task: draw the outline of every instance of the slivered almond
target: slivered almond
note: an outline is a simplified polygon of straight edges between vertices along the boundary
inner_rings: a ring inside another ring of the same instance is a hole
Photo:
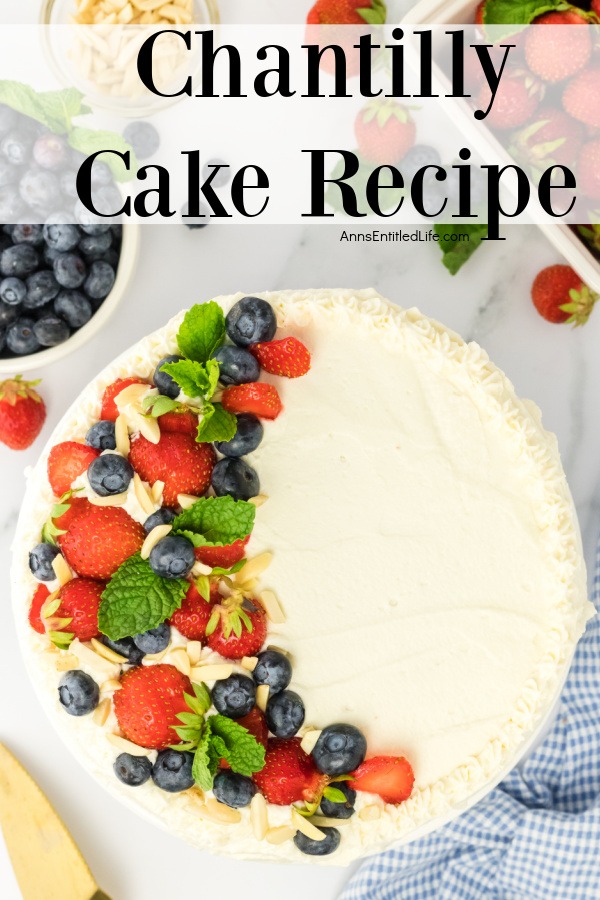
[[[268,500],[268,496],[264,494],[260,494],[247,501],[253,504],[257,508],[261,506]]]
[[[124,457],[128,457],[130,450],[130,443],[127,424],[127,420],[125,414],[119,414],[115,423],[115,432],[116,450]]]
[[[215,799],[211,798],[205,802],[204,806],[198,808],[198,814],[203,818],[218,824],[238,824],[241,820],[241,814],[239,810],[232,808],[221,803]]]
[[[290,826],[286,825],[271,828],[267,831],[266,838],[267,842],[274,845],[280,845],[294,838],[296,830]]]
[[[306,733],[302,738],[301,742],[301,746],[305,753],[309,755],[311,754],[321,734],[321,730],[312,728],[309,728]]]
[[[286,617],[274,592],[270,590],[266,590],[259,594],[260,601],[264,608],[270,621],[274,624],[282,624],[286,622]]]
[[[164,481],[157,480],[152,486],[151,491],[152,498],[156,504],[161,504],[163,495],[164,487]]]
[[[197,577],[203,575],[210,575],[212,571],[211,567],[204,564],[199,561],[196,561],[193,566],[191,572],[192,576]]]
[[[109,698],[104,698],[98,705],[92,714],[92,718],[95,724],[102,726],[106,723],[111,709],[111,702]]]
[[[192,668],[190,675],[191,681],[198,683],[208,681],[214,681],[223,680],[229,677],[233,671],[233,666],[230,664],[219,664],[209,665],[211,664]]]
[[[105,497],[101,497],[93,493],[87,498],[92,505],[103,507],[117,507],[122,506],[126,503],[128,494],[124,492],[119,494]]]
[[[264,713],[266,710],[270,690],[268,684],[262,684],[257,687],[256,694],[256,704]]]
[[[252,799],[250,805],[250,818],[254,837],[258,840],[264,840],[269,828],[267,806],[264,796],[257,792]]]
[[[255,593],[259,585],[259,578],[254,578],[250,580],[239,585],[242,590],[247,593]]]
[[[117,679],[109,679],[100,685],[100,691],[104,693],[114,692],[115,691],[121,689],[122,685]]]
[[[145,383],[135,383],[124,388],[115,398],[115,404],[120,413],[129,405],[141,403],[144,396],[152,390],[149,384]]]
[[[279,653],[280,653],[288,658],[291,658],[291,655],[289,651],[283,648],[279,647],[275,645],[269,644],[267,648],[267,649],[275,651]]]
[[[79,661],[75,655],[68,653],[70,654],[62,654],[57,658],[55,666],[56,670],[62,672],[71,670],[78,667]]]
[[[152,444],[158,444],[160,440],[160,428],[157,419],[142,414],[135,411],[131,411],[127,413],[130,425]]]
[[[314,825],[305,817],[301,815],[293,806],[291,816],[293,826],[307,837],[316,841],[322,841],[327,836]]]
[[[87,666],[104,674],[106,678],[115,678],[118,674],[118,668],[115,663],[104,658],[94,652],[91,647],[75,638],[70,646],[70,652],[78,658],[80,665]]]
[[[186,652],[192,666],[197,666],[200,662],[202,646],[200,641],[189,641],[186,647]]]
[[[258,662],[258,657],[248,657],[244,656],[241,661],[241,666],[247,670],[253,672]]]
[[[146,654],[142,660],[142,664],[147,665],[151,664],[155,664],[163,659],[170,650],[171,648],[170,643],[166,648],[158,653],[154,654]]]
[[[67,563],[62,554],[58,554],[52,561],[52,567],[61,587],[74,578],[70,568]]]
[[[155,505],[151,497],[148,489],[137,473],[135,473],[133,477],[134,491],[135,495],[139,502],[144,512],[150,515],[154,513],[155,509]]]
[[[188,509],[194,505],[200,498],[196,496],[188,494],[178,494],[178,502],[182,509]]]
[[[350,819],[341,819],[323,816],[315,815],[308,820],[318,828],[331,827],[337,827],[350,824]]]
[[[151,756],[152,751],[137,745],[118,735],[113,733],[107,733],[106,736],[107,740],[116,748],[121,752],[124,752],[139,756]]]
[[[360,810],[358,814],[360,819],[366,821],[371,821],[379,819],[381,816],[381,809],[378,805],[372,804],[364,807]]]
[[[117,653],[110,648],[99,641],[95,638],[92,638],[90,642],[92,649],[97,654],[108,661],[118,664],[127,663],[127,658]]]
[[[238,584],[242,585],[251,580],[261,575],[267,569],[271,562],[273,555],[271,552],[266,551],[249,560],[245,564],[237,573],[235,577]]]
[[[172,531],[172,524],[162,524],[164,525],[159,525],[152,529],[145,539],[140,552],[141,557],[145,560],[149,558],[152,551],[159,541]]]
[[[190,659],[186,651],[183,647],[179,647],[172,650],[169,655],[169,662],[173,665],[184,675],[189,676],[191,671],[191,666]]]

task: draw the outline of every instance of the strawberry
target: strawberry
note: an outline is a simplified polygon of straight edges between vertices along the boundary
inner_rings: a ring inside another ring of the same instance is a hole
[[[525,41],[525,57],[530,70],[545,82],[557,83],[573,76],[585,68],[591,56],[592,42],[587,28],[573,29],[562,29],[554,28],[550,30],[532,27],[527,30]],[[535,25],[564,25],[568,24],[587,25],[586,19],[576,12],[570,10],[562,12],[550,12],[535,19]]]
[[[214,603],[220,599],[217,585],[212,585],[210,592],[210,601],[206,601],[192,582],[179,609],[174,612],[170,619],[170,624],[176,628],[187,640],[205,641],[207,625],[211,616]]]
[[[254,707],[246,716],[236,720],[238,724],[245,728],[251,734],[256,738],[257,742],[266,748],[268,740],[268,727],[264,713],[258,707]],[[220,764],[220,768],[230,769],[229,763],[225,759],[221,759]]]
[[[172,744],[181,742],[174,729],[182,724],[177,717],[180,713],[190,712],[183,694],[194,695],[190,679],[173,666],[166,663],[148,666],[138,666],[130,669],[121,677],[121,689],[115,693],[113,701],[115,713],[120,728],[126,738],[136,744],[145,748],[161,750]]]
[[[123,378],[118,379],[107,387],[103,395],[100,419],[104,420],[115,421],[118,417],[119,413],[115,403],[115,399],[119,393],[129,386],[135,384],[142,384],[146,382],[143,379],[134,376]]]
[[[531,294],[534,305],[540,314],[548,321],[554,323],[569,322],[580,326],[586,322],[598,297],[584,284],[582,280],[572,268],[566,265],[554,265],[541,270],[534,280],[531,290]]]
[[[46,408],[44,402],[34,388],[40,381],[27,382],[22,380],[22,376],[0,382],[0,441],[13,450],[23,450],[30,446],[40,433],[46,418]]]
[[[595,140],[587,142],[582,148],[579,157],[577,171],[577,180],[580,194],[596,200],[600,199],[600,140]]]
[[[600,17],[600,0],[592,0],[591,5],[591,10],[599,19]]]
[[[365,23],[374,24],[374,18],[380,18],[379,24],[385,23],[385,5],[377,0],[318,0],[307,14],[307,23],[314,25],[365,25]]]
[[[592,68],[582,72],[569,82],[563,93],[562,101],[565,111],[574,118],[593,128],[600,128],[600,68]]]
[[[66,499],[61,498],[60,504],[69,507],[66,511],[53,519],[54,526],[60,531],[65,532],[69,530],[71,524],[80,513],[85,511],[92,506],[86,498],[74,496],[71,496]]]
[[[158,417],[158,421],[161,432],[181,433],[190,435],[195,437],[198,429],[198,415],[188,410],[180,410],[166,413]]]
[[[305,753],[301,746],[301,738],[286,739],[270,738],[267,743],[264,768],[252,776],[256,785],[267,801],[275,805],[285,806],[299,801],[312,802],[319,797],[327,783],[328,779],[318,771],[311,756]]]
[[[261,418],[275,420],[282,410],[283,406],[277,390],[274,385],[258,382],[239,385],[227,387],[223,393],[222,404],[225,410],[234,414],[251,413]]]
[[[55,630],[70,632],[81,641],[88,641],[97,636],[99,631],[98,624],[98,611],[102,593],[106,587],[105,583],[84,578],[78,578],[70,581],[61,587],[58,596],[61,602],[53,617],[64,619],[66,623]]]
[[[522,126],[529,120],[534,113],[543,94],[543,87],[531,76],[516,70],[504,74],[501,80],[492,106],[484,122],[490,127],[497,129],[510,129]],[[477,108],[483,111],[487,110],[491,100],[491,90],[486,82],[480,89],[477,101]]]
[[[302,377],[310,370],[311,358],[310,353],[303,343],[294,337],[289,337],[281,340],[252,344],[249,349],[265,371],[271,374],[292,378]]]
[[[153,444],[141,435],[132,442],[128,458],[141,479],[152,484],[159,479],[164,482],[163,499],[165,506],[177,507],[179,493],[201,496],[209,488],[216,457],[212,445],[208,443],[198,443],[189,434],[167,432],[162,434],[158,444]]]
[[[393,164],[398,163],[415,143],[416,129],[408,108],[392,100],[383,100],[376,99],[368,103],[359,113],[355,121],[355,133],[360,154],[367,162],[378,165]]]
[[[249,540],[250,536],[245,537],[247,538],[240,539],[229,545],[218,547],[203,546],[195,549],[195,555],[197,560],[212,568],[217,567],[230,568],[238,562],[244,557],[246,546]]]
[[[474,23],[479,26],[484,26],[484,13],[486,2],[486,0],[480,0],[475,12]]]
[[[45,635],[46,631],[41,615],[41,611],[51,593],[44,584],[39,584],[31,600],[28,617],[31,627],[39,634]]]
[[[574,163],[583,142],[584,136],[584,127],[561,110],[551,107],[538,109],[532,122],[515,135],[510,151],[512,155],[534,167],[543,161],[545,167],[555,164],[570,166]]]
[[[411,794],[414,782],[414,774],[410,763],[403,757],[380,756],[367,759],[352,773],[353,778],[347,785],[354,790],[377,794],[387,803],[398,804],[407,799]]]
[[[70,490],[73,481],[87,470],[92,461],[100,455],[100,451],[84,444],[73,441],[66,441],[53,446],[48,456],[47,467],[48,478],[55,497],[60,497]]]
[[[125,560],[140,550],[146,535],[142,526],[129,516],[127,512],[120,507],[98,507],[90,504],[88,508],[82,511],[70,522],[68,532],[60,537],[59,541],[62,552],[72,569],[80,576],[102,581],[108,580]]]
[[[245,656],[253,656],[262,648],[267,634],[267,618],[264,609],[239,593],[233,593],[230,597],[224,598],[213,609],[206,633],[207,644],[213,650],[228,659],[240,659]]]
[[[358,74],[360,69],[360,55],[354,46],[358,37],[355,29],[346,29],[344,25],[362,26],[361,33],[367,33],[370,29],[366,26],[384,25],[387,12],[384,0],[318,0],[307,14],[306,44],[323,46],[338,45],[343,49],[346,61],[346,76],[352,77]],[[321,57],[321,69],[333,75],[336,70],[334,51],[327,51]]]

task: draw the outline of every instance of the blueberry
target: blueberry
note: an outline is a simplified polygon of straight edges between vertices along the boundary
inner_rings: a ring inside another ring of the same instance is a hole
[[[225,456],[230,457],[240,457],[252,452],[257,449],[264,435],[264,429],[262,424],[258,418],[251,414],[241,414],[237,416],[237,429],[236,433],[232,439],[226,442],[216,442],[215,446],[218,451]]]
[[[142,785],[151,777],[152,771],[152,763],[146,756],[137,756],[127,753],[121,753],[116,759],[113,766],[116,776],[123,784],[134,787]]]
[[[131,637],[126,637],[113,642],[105,636],[101,636],[101,641],[108,647],[116,653],[122,656],[132,665],[138,665],[146,654],[138,648]]]
[[[65,673],[60,680],[58,690],[60,702],[67,713],[73,716],[81,716],[89,714],[97,707],[99,700],[99,689],[97,683],[87,674],[80,670],[70,670]]]
[[[278,651],[268,649],[258,654],[258,661],[256,666],[252,673],[255,681],[259,684],[264,684],[269,685],[271,695],[275,694],[287,688],[291,680],[292,672],[292,668],[288,658],[282,653]]]
[[[91,185],[95,188],[109,185],[113,183],[113,176],[109,166],[105,163],[96,159],[93,165],[91,173]],[[77,169],[79,169],[85,157],[81,159],[76,160]]]
[[[74,289],[80,287],[86,279],[87,273],[87,268],[81,257],[75,254],[67,253],[62,253],[54,262],[53,269],[56,280],[63,287],[70,289]]]
[[[87,258],[91,255],[100,255],[106,252],[112,246],[112,235],[110,230],[99,234],[84,235],[79,243],[79,249]]]
[[[270,304],[265,300],[255,297],[244,297],[233,306],[226,317],[226,323],[227,333],[232,341],[236,344],[244,347],[257,342],[271,341],[275,334],[277,326],[275,314]]]
[[[238,719],[248,714],[255,705],[256,695],[256,685],[250,677],[239,674],[233,674],[227,678],[216,682],[211,693],[212,701],[218,713],[233,719]]]
[[[189,213],[189,204],[187,203],[181,208],[181,216],[184,224],[191,230],[205,228],[209,223],[208,211],[204,205],[200,204],[200,217],[190,216]]]
[[[27,292],[24,302],[24,308],[29,310],[38,308],[50,302],[57,296],[60,291],[60,287],[54,275],[48,270],[41,270],[34,273],[28,277],[26,282]]]
[[[154,384],[160,393],[172,399],[176,399],[181,391],[179,386],[170,375],[162,371],[163,364],[178,362],[184,358],[176,355],[169,355],[160,360],[156,367],[153,378]]]
[[[6,185],[0,188],[0,221],[13,221],[25,215],[27,207],[21,196],[17,185]]]
[[[99,235],[107,232],[111,230],[111,225],[107,223],[99,222],[84,222],[80,227],[83,232],[88,235]]]
[[[211,186],[215,188],[224,187],[230,181],[231,175],[231,167],[221,159],[213,158],[208,161],[203,167],[202,172],[202,176],[204,180],[208,179],[216,167],[220,167],[211,182]]]
[[[17,306],[24,302],[27,291],[25,283],[21,279],[13,277],[3,279],[0,283],[0,299],[5,303],[12,306]]]
[[[12,108],[4,104],[0,104],[0,134],[5,134],[9,131],[14,128],[18,120],[18,113]]]
[[[116,450],[115,426],[114,422],[107,420],[101,420],[93,425],[87,432],[85,440],[86,444],[101,451],[108,450]]]
[[[69,338],[71,333],[67,324],[60,318],[52,314],[48,314],[39,319],[34,326],[34,333],[40,345],[44,347],[53,347],[65,342]]]
[[[137,158],[141,160],[148,158],[156,153],[160,145],[160,137],[158,132],[154,125],[149,122],[143,121],[136,121],[128,123],[123,132],[123,136],[127,143],[131,145]]]
[[[60,551],[58,547],[48,543],[39,543],[29,552],[29,566],[32,573],[37,580],[42,581],[53,581],[56,577],[52,564],[53,560],[59,555]]]
[[[17,307],[9,305],[2,301],[0,301],[0,327],[6,328],[15,322],[19,316],[19,311]]]
[[[36,246],[43,243],[43,226],[34,224],[21,223],[14,226],[11,237],[14,244],[23,243],[28,243]]]
[[[243,460],[235,458],[224,458],[217,462],[212,472],[212,486],[218,496],[230,495],[237,500],[249,500],[260,493],[260,482],[256,471]]]
[[[24,174],[19,183],[19,192],[24,202],[33,209],[45,212],[51,212],[58,206],[61,198],[60,184],[56,176],[51,172],[41,169],[30,169]]]
[[[85,281],[84,288],[85,293],[91,298],[97,300],[106,298],[112,289],[115,281],[115,272],[111,265],[104,261],[93,261],[90,267],[89,273]]]
[[[61,254],[60,252],[46,245],[43,249],[43,256],[44,260],[49,267],[53,269],[54,262]]]
[[[363,762],[366,755],[367,746],[365,736],[354,726],[343,723],[339,723],[327,727],[322,731],[312,752],[313,759],[320,772],[332,776],[338,776],[353,771]]]
[[[268,698],[266,710],[266,718],[269,729],[276,737],[287,738],[294,736],[298,731],[304,722],[305,712],[303,701],[296,692],[289,690],[284,690]]]
[[[69,146],[63,137],[54,133],[46,133],[37,138],[33,146],[33,156],[35,163],[45,169],[52,170],[60,169],[67,162],[69,155]]]
[[[168,749],[159,752],[152,769],[152,778],[156,786],[170,793],[175,793],[189,789],[195,784],[192,775],[192,766],[194,757],[192,753]]]
[[[220,368],[219,380],[226,385],[238,385],[259,380],[260,367],[258,362],[250,352],[234,345],[227,345],[220,348],[214,357],[218,361]]]
[[[162,652],[169,644],[171,632],[170,626],[166,621],[155,628],[134,636],[133,641],[140,650],[147,654],[154,654]]]
[[[175,518],[175,513],[170,509],[166,507],[162,507],[147,518],[143,524],[144,529],[147,534],[151,532],[155,527],[166,524],[170,524]]]
[[[35,272],[39,265],[40,258],[35,248],[28,244],[20,244],[8,248],[3,251],[0,260],[0,270],[5,277],[9,277],[14,276],[22,279],[26,278]]]
[[[215,796],[218,801],[232,808],[241,808],[249,805],[257,790],[255,785],[250,778],[227,770],[219,771],[214,779],[213,790]]]
[[[19,166],[25,165],[30,159],[32,146],[31,135],[28,131],[19,129],[12,130],[4,137],[0,146],[0,151],[3,155],[12,165]]]
[[[107,453],[95,458],[86,470],[90,485],[96,494],[103,497],[115,495],[126,492],[134,473],[131,463],[121,455],[114,453]]]
[[[78,195],[76,183],[77,179],[77,170],[70,169],[61,173],[59,177],[59,181],[61,192],[64,198],[66,198],[72,201],[78,199]]]
[[[91,304],[88,298],[80,292],[75,290],[71,291],[66,290],[62,290],[56,298],[54,304],[54,309],[55,313],[65,320],[71,328],[75,329],[79,328],[88,322],[92,316],[93,312]]]
[[[67,252],[75,248],[81,238],[81,233],[79,228],[75,225],[67,223],[47,223],[43,227],[44,239],[48,247],[63,253]]]
[[[176,535],[167,535],[158,542],[151,551],[149,559],[150,565],[155,574],[168,579],[186,578],[195,562],[194,545],[184,537]]]
[[[441,159],[439,153],[434,147],[428,145],[418,144],[412,147],[405,155],[400,162],[399,167],[403,175],[405,184],[408,184],[412,180],[419,169],[429,165],[440,165]]]
[[[9,327],[6,334],[6,343],[9,350],[18,355],[28,355],[34,353],[40,349],[40,344],[35,334],[34,329],[35,323],[32,319],[24,318],[20,318]]]
[[[340,791],[346,798],[345,802],[337,802],[329,800],[324,796],[320,803],[321,813],[325,816],[333,818],[346,819],[350,818],[355,812],[354,806],[356,798],[356,792],[348,786],[347,782],[336,782],[331,786]]]
[[[293,839],[295,846],[304,854],[315,856],[323,856],[331,854],[339,847],[340,841],[340,832],[335,828],[321,825],[319,829],[327,836],[319,841],[309,838],[298,830]]]
[[[0,157],[0,187],[3,187],[13,185],[19,177],[19,171],[16,167],[11,165],[4,157]]]

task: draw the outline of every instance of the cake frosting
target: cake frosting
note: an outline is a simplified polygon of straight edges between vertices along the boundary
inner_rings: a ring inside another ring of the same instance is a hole
[[[370,752],[404,754],[412,761],[416,779],[412,797],[395,807],[371,795],[358,795],[357,814],[343,824],[343,841],[335,855],[309,861],[336,866],[431,830],[481,797],[515,764],[542,725],[562,685],[574,648],[594,607],[588,602],[578,525],[554,437],[543,430],[537,407],[517,398],[510,382],[489,360],[484,351],[416,311],[394,306],[371,290],[260,293],[275,308],[279,328],[300,338],[312,351],[312,368],[304,378],[278,384],[286,414],[265,425],[265,440],[248,460],[259,472],[267,502],[258,509],[249,554],[270,550],[274,557],[261,582],[277,594],[286,613],[285,624],[269,626],[268,641],[290,652],[294,667],[293,686],[304,699],[307,725],[321,728],[331,721],[351,721],[365,733]],[[199,847],[244,858],[307,861],[291,842],[276,846],[254,839],[247,809],[239,825],[219,825],[199,817],[194,792],[168,796],[148,785],[132,790],[115,782],[111,767],[117,751],[103,734],[117,731],[113,712],[101,729],[88,718],[72,721],[57,703],[57,660],[61,654],[27,627],[27,608],[36,583],[27,566],[27,550],[36,543],[53,500],[45,473],[47,451],[30,475],[14,547],[13,592],[16,619],[26,661],[46,709],[76,756],[115,796]],[[121,376],[151,377],[158,359],[176,351],[181,314],[119,358],[88,386],[55,430],[47,448],[62,440],[81,439],[98,418],[103,388]],[[82,648],[79,667],[103,682],[118,673],[118,668]],[[125,509],[140,522],[147,517],[130,487]],[[268,806],[273,825],[289,823],[290,809]],[[225,312],[241,297],[216,298]]]

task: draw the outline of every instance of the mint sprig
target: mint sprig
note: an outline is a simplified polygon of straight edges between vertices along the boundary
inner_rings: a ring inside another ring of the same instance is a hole
[[[176,362],[166,363],[160,369],[170,376],[187,396],[191,398],[201,397],[209,399],[213,396],[219,379],[220,369],[218,362],[212,358],[203,363],[190,359],[184,359]]]
[[[135,635],[157,627],[180,607],[190,584],[182,579],[166,580],[155,574],[146,560],[142,560],[141,555],[137,553],[125,561],[117,570],[103,592],[99,609],[99,630],[111,640],[117,640]]]
[[[55,91],[39,92],[28,85],[12,80],[0,80],[0,102],[22,114],[38,121],[56,134],[65,134],[69,132],[72,126],[72,119],[80,115],[89,114],[92,110],[88,106],[83,104],[84,95],[77,89],[71,88]]]
[[[164,395],[152,395],[144,398],[142,402],[142,409],[144,413],[153,417],[157,418],[167,413],[176,411],[185,410],[184,406],[176,401]]]
[[[521,30],[518,26],[530,25],[538,16],[548,12],[570,9],[571,5],[561,0],[487,0],[484,6],[483,16],[484,24],[491,26],[506,26],[501,33],[494,32],[494,40],[509,35]]]
[[[224,342],[226,333],[225,324],[225,318],[221,307],[214,301],[201,304],[197,304],[190,308],[186,314],[180,327],[177,338],[181,354],[189,359],[202,363],[206,363]]]
[[[224,409],[221,403],[207,403],[204,408],[203,412],[203,416],[199,423],[196,439],[200,443],[225,442],[232,440],[237,431],[237,417]]]
[[[175,517],[172,524],[174,533],[184,534],[196,547],[207,546],[226,546],[247,537],[253,529],[256,510],[253,504],[240,500],[236,501],[230,495],[221,497],[201,498],[188,509]]]
[[[205,720],[203,731],[195,752],[192,770],[192,774],[197,784],[204,790],[212,790],[215,775],[221,759],[225,759],[234,773],[249,776],[263,768],[265,759],[265,749],[249,731],[233,720],[216,713]]]
[[[443,256],[442,262],[451,274],[455,275],[474,253],[488,233],[488,224],[434,224],[434,231],[442,238],[439,243]],[[455,241],[445,240],[446,236],[457,235],[460,234],[468,235],[468,240]]]

